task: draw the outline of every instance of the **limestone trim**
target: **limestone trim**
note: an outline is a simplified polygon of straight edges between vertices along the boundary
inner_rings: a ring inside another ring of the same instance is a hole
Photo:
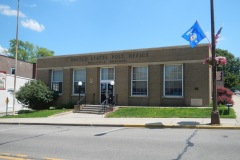
[[[133,66],[142,65],[140,66],[145,65],[159,65],[176,64],[193,63],[203,63],[203,60],[187,60],[185,61],[176,61],[160,62],[151,62],[135,63],[131,63],[117,64],[101,65],[95,65],[87,66],[89,65],[83,66],[78,66],[62,67],[53,67],[41,68],[37,68],[37,70],[47,70],[64,69],[74,69],[79,68],[77,69],[84,68],[89,68],[104,67],[108,67],[125,66]]]

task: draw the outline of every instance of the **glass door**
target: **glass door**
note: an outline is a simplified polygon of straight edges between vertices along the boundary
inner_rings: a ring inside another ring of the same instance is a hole
[[[106,100],[107,94],[106,96],[107,90],[107,83],[101,83],[101,103],[102,103]]]
[[[114,74],[115,76],[114,70],[116,69],[109,67],[104,67],[100,69],[100,101],[102,104],[105,100],[106,104],[111,104],[113,103],[114,89]]]
[[[114,86],[109,83],[101,83],[101,103],[103,103],[106,99],[106,103],[108,104],[112,104],[113,102],[114,90]]]
[[[114,86],[109,83],[108,84],[108,102],[109,104],[113,104],[113,99],[114,99],[113,95],[114,97]]]

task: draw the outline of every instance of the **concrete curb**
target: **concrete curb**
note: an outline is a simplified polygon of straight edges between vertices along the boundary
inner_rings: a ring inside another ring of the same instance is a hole
[[[64,123],[46,123],[38,122],[40,123],[34,122],[22,122],[24,123],[18,122],[0,122],[0,124],[20,125],[53,125],[60,126],[58,125],[67,126],[87,126],[104,127],[127,127],[132,128],[130,127],[143,128],[177,128],[194,129],[218,129],[235,130],[240,130],[240,126],[232,126],[214,125],[209,124],[199,125],[172,125],[154,124],[82,124]]]
[[[152,128],[178,128],[193,129],[225,129],[240,130],[240,126],[228,126],[216,125],[218,126],[214,125],[209,125],[211,124],[207,125],[147,125],[149,124],[143,125],[129,124],[125,124],[124,127],[137,127]]]

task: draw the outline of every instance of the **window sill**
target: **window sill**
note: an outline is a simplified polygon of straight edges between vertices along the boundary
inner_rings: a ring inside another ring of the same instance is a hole
[[[182,99],[185,97],[181,96],[162,96],[162,98],[174,98],[177,99],[175,98]]]
[[[79,96],[79,94],[73,94],[70,96]],[[85,94],[80,94],[80,96],[85,96]]]
[[[150,96],[146,95],[132,95],[128,97],[141,98],[148,98]]]

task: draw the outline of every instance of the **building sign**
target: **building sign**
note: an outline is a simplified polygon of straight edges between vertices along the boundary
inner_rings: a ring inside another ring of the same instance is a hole
[[[137,60],[142,59],[150,57],[149,56],[148,52],[142,52],[138,53],[134,53],[122,54],[117,54],[101,55],[85,56],[75,57],[70,59],[71,62],[84,62],[84,63],[89,65],[90,64],[109,64],[124,63],[129,61],[130,60]]]
[[[0,90],[5,90],[6,88],[6,72],[4,71],[0,71]]]

